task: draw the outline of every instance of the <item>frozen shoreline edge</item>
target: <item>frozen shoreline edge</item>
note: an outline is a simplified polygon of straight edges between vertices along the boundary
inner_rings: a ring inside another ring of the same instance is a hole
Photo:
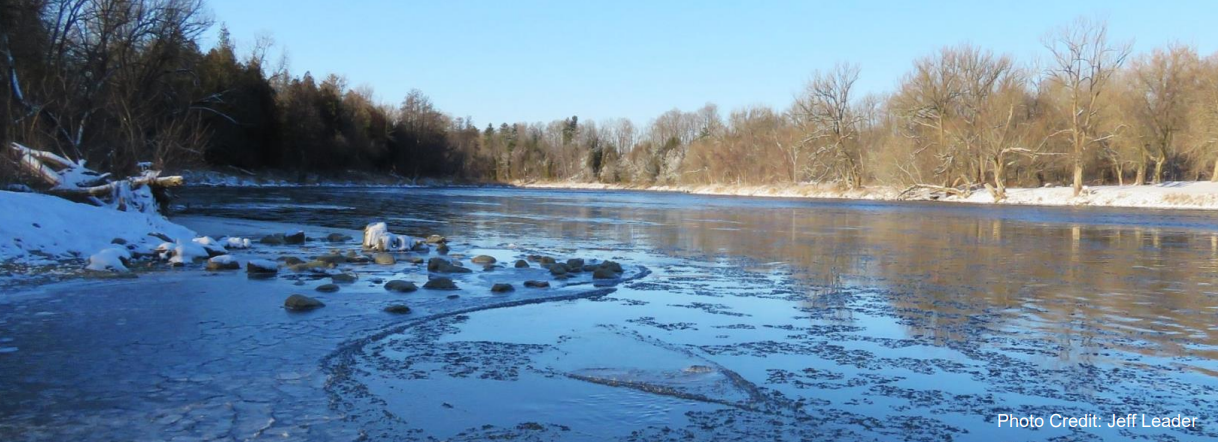
[[[511,187],[526,189],[625,191],[678,193],[698,195],[817,200],[838,200],[945,203],[983,205],[1059,207],[1094,207],[1144,209],[1218,210],[1218,183],[1206,182],[1169,182],[1161,184],[1137,186],[1098,186],[1084,189],[1084,195],[1075,198],[1070,187],[1024,188],[1007,188],[1008,198],[1002,201],[995,201],[987,191],[980,190],[967,197],[946,196],[941,198],[897,198],[902,189],[890,186],[875,186],[857,190],[843,190],[817,184],[740,186],[731,185],[663,186],[636,186],[616,184],[572,182],[512,182]]]

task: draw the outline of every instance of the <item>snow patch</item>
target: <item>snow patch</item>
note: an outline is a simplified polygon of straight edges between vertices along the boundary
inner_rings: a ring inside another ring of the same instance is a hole
[[[86,267],[87,270],[98,271],[108,271],[125,272],[129,270],[126,266],[126,262],[133,256],[126,248],[110,247],[102,250],[89,257],[89,263]]]
[[[46,264],[65,259],[79,259],[112,247],[118,242],[124,242],[132,251],[150,251],[162,240],[150,235],[156,233],[177,241],[188,241],[196,236],[195,232],[176,224],[157,214],[134,211],[123,211],[72,202],[61,198],[42,194],[0,191],[0,207],[4,207],[4,215],[0,219],[0,261],[17,260],[31,264]]]

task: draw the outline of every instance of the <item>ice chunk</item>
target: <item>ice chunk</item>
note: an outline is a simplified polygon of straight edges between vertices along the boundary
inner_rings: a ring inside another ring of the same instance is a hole
[[[415,246],[416,242],[413,238],[405,235],[399,235],[389,232],[387,224],[383,222],[368,224],[364,231],[363,247],[373,250],[380,251],[405,251],[409,250]]]

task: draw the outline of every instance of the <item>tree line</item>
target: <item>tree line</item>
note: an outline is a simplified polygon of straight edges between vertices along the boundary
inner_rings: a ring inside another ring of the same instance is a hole
[[[713,103],[692,111],[670,110],[639,127],[627,119],[587,121],[574,116],[545,123],[506,123],[481,125],[439,110],[423,92],[413,90],[397,104],[378,103],[370,87],[350,87],[340,75],[290,75],[285,63],[267,63],[268,42],[261,40],[241,55],[223,28],[215,47],[200,50],[199,36],[213,25],[200,0],[3,0],[0,16],[0,125],[0,137],[88,162],[96,168],[122,174],[142,168],[228,167],[326,174],[358,169],[409,178],[434,177],[497,182],[562,180],[649,185],[825,183],[853,189],[873,185],[925,186],[963,192],[984,188],[1001,198],[1008,186],[1073,185],[1077,193],[1087,184],[1138,184],[1218,178],[1218,56],[1203,57],[1191,46],[1176,44],[1133,55],[1130,43],[1111,40],[1105,23],[1080,19],[1045,35],[1043,57],[1025,62],[968,44],[944,47],[914,61],[892,93],[861,95],[855,87],[862,70],[847,62],[815,73],[786,108],[752,106],[723,113]]]

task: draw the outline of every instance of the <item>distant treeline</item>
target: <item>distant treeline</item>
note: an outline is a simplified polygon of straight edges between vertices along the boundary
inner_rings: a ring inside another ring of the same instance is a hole
[[[549,122],[481,125],[440,111],[420,91],[412,91],[396,106],[375,102],[369,88],[349,88],[342,76],[290,76],[284,62],[269,67],[263,40],[240,55],[224,29],[215,48],[202,52],[198,36],[212,25],[199,0],[2,0],[0,12],[1,136],[9,140],[87,160],[96,168],[129,173],[145,162],[160,168],[215,166],[325,173],[355,170],[391,173],[405,177],[447,177],[476,181],[571,180],[645,184],[761,184],[814,182],[856,187],[878,184],[1003,189],[1010,185],[1121,183],[1218,179],[1218,56],[1200,57],[1192,46],[1174,45],[1132,55],[1129,44],[1110,40],[1105,23],[1081,19],[1045,35],[1043,58],[1026,63],[970,45],[947,46],[915,61],[894,93],[860,96],[854,86],[861,70],[848,63],[815,73],[788,108],[748,107],[723,114],[712,103],[692,112],[668,111],[640,128],[625,119],[591,122],[572,117]]]

